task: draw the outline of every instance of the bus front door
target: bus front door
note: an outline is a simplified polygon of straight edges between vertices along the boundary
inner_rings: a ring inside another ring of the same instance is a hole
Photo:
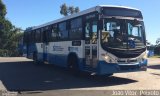
[[[87,22],[86,21],[85,28],[85,68],[91,69],[95,69],[97,66],[98,55],[97,50],[98,46],[97,48],[98,41],[97,43],[97,21],[93,21],[91,20]]]

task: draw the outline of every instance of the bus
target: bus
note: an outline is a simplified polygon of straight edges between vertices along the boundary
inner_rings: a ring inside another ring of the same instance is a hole
[[[53,64],[57,66],[68,68],[72,72],[80,72],[78,71],[87,72],[97,75],[111,75],[114,73],[133,72],[142,71],[146,71],[147,67],[147,62],[146,41],[145,30],[142,13],[139,9],[128,7],[122,6],[100,5],[89,9],[64,17],[60,19],[56,20],[37,26],[27,28],[24,33],[24,47],[26,54],[27,58],[32,59],[38,64],[41,64],[38,62],[43,62],[43,64]]]

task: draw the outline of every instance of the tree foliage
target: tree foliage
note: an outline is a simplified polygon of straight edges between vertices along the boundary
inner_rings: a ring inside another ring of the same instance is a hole
[[[0,0],[0,16],[4,18],[7,13],[6,8],[7,7],[3,4],[2,0]]]
[[[70,6],[68,9],[68,13],[72,14],[76,12],[75,11],[74,6]]]
[[[160,39],[159,37],[156,41],[156,46],[155,44],[154,52],[156,55],[160,55]]]
[[[156,46],[160,46],[160,39],[159,37],[156,41]]]
[[[60,13],[65,16],[69,15],[68,14],[68,8],[66,4],[65,3],[61,5],[60,8],[61,8]]]
[[[22,33],[20,28],[15,28],[17,27],[13,26],[11,22],[5,18],[7,11],[6,13],[6,8],[2,1],[0,0],[0,56],[17,56],[18,54],[18,43],[20,39],[21,37],[22,39],[22,34],[24,33]]]
[[[65,3],[60,6],[61,11],[60,9],[60,14],[65,16],[74,14],[75,13],[81,12],[80,11],[79,7],[69,6],[65,5],[67,4]]]
[[[75,9],[75,13],[81,12],[80,11],[79,7],[76,7]]]

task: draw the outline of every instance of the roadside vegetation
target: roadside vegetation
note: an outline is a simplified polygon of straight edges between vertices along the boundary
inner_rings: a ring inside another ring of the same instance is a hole
[[[155,54],[159,55],[160,57],[160,39],[159,37],[156,41],[156,46],[155,44],[154,50]]]
[[[151,58],[160,58],[160,39],[159,37],[156,41],[156,44],[154,45],[150,43],[147,41],[147,49],[149,52],[153,52],[152,56],[148,57]]]
[[[1,1],[3,0],[0,0],[0,57],[18,56],[20,55],[19,51],[18,50],[19,42],[23,35],[23,33],[21,29],[16,27],[7,19],[6,18],[7,10],[5,4]]]
[[[7,11],[7,9],[5,5],[2,1],[3,0],[0,0],[0,57],[8,57],[21,56],[22,54],[22,47],[23,49],[22,43],[23,33],[22,29],[18,28],[11,23],[6,17]],[[68,7],[65,3],[60,6],[60,14],[66,16],[71,15],[75,13],[78,13],[80,11],[79,7],[69,6]]]
[[[148,58],[160,58],[160,55],[155,55],[150,57]]]

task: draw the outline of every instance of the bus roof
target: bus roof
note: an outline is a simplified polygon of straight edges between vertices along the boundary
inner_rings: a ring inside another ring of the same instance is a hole
[[[101,7],[109,7],[118,8],[122,8],[135,10],[140,11],[139,9],[131,7],[125,6],[112,5],[98,5]]]
[[[109,7],[118,8],[123,8],[135,10],[140,11],[139,9],[134,8],[125,6],[121,6],[109,5],[99,5],[94,7],[93,7],[85,10],[78,13],[67,16],[53,21],[43,24],[38,26],[30,27],[32,31],[33,30],[38,29],[52,24],[64,21],[70,19],[83,15],[89,13],[96,11],[100,11],[98,10],[102,7],[107,7],[105,8]]]

